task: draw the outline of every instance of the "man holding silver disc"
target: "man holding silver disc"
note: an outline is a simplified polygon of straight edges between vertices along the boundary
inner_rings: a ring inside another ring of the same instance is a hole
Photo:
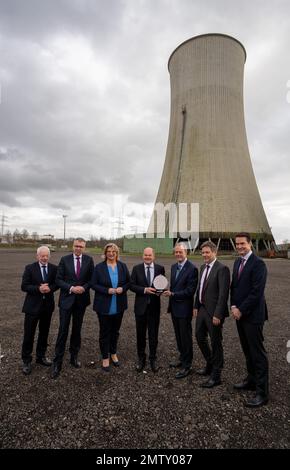
[[[151,369],[155,374],[158,370],[156,356],[158,341],[158,336],[160,317],[160,293],[168,286],[162,283],[162,281],[167,282],[164,276],[165,272],[164,267],[155,263],[155,256],[153,248],[147,247],[143,253],[143,263],[134,266],[131,275],[131,285],[130,289],[136,294],[134,308],[136,323],[137,349],[138,361],[136,369],[139,373],[143,370],[146,364],[146,333],[148,329],[149,353],[149,358]]]

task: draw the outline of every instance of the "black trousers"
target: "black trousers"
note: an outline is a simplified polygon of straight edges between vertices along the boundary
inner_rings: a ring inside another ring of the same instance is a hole
[[[59,315],[60,321],[58,335],[55,348],[55,352],[54,363],[61,365],[65,351],[67,338],[68,336],[71,318],[72,318],[72,325],[69,351],[72,357],[77,357],[81,346],[81,330],[85,311],[86,307],[81,306],[81,308],[76,300],[71,308],[67,310],[60,308]]]
[[[111,354],[116,354],[117,350],[117,345],[119,334],[120,329],[124,312],[119,313],[110,315],[98,313],[100,331],[99,329],[99,343],[102,356],[103,359],[108,359]]]
[[[239,336],[244,355],[245,355],[248,375],[248,381],[256,385],[256,392],[264,397],[268,397],[269,391],[269,370],[267,354],[263,344],[264,339],[263,334],[263,324],[252,324],[243,320],[236,322]]]
[[[224,358],[222,340],[222,333],[223,321],[217,326],[213,325],[212,317],[211,317],[202,305],[199,309],[198,314],[196,319],[195,334],[198,345],[207,363],[207,367],[212,369],[212,375],[215,379],[220,378],[221,371],[223,367],[224,363]],[[209,346],[208,335],[210,338],[211,347]]]
[[[146,309],[145,313],[142,315],[135,315],[136,323],[137,350],[137,352],[139,359],[144,360],[146,357],[145,348],[146,350],[146,334],[148,329],[149,355],[149,360],[156,360],[156,355],[158,343],[158,337],[160,318],[160,310],[157,311],[149,304]]]
[[[22,359],[24,363],[30,363],[32,360],[32,355],[35,333],[38,324],[39,331],[36,349],[36,354],[37,358],[45,357],[47,347],[48,343],[47,342],[50,326],[52,314],[52,310],[48,310],[44,299],[43,302],[42,307],[38,315],[33,315],[25,312],[24,327],[24,334],[22,346]]]
[[[192,364],[193,355],[192,334],[192,315],[185,318],[181,318],[175,317],[172,313],[172,320],[174,328],[177,343],[177,347],[180,355],[180,360],[183,368],[190,368]]]

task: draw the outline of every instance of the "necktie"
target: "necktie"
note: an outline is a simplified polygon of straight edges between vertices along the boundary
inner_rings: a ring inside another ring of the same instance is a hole
[[[76,276],[78,280],[80,276],[80,271],[81,267],[80,262],[80,257],[76,257],[77,262],[76,263]]]
[[[206,287],[208,274],[210,266],[208,264],[206,267],[206,271],[203,282],[201,296],[201,303],[204,304],[205,291]]]
[[[150,287],[151,285],[150,268],[150,266],[147,266],[147,270],[146,277],[148,286]]]
[[[238,271],[238,278],[239,280],[240,276],[245,264],[245,260],[246,259],[242,258],[241,259]]]
[[[48,280],[48,277],[46,269],[46,265],[43,265],[41,266],[42,270],[42,274],[43,280],[46,284]]]
[[[181,271],[182,267],[182,265],[178,264],[176,273],[175,280],[177,279]]]

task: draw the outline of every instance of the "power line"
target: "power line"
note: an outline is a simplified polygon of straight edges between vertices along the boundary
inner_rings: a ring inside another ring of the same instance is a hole
[[[1,235],[3,238],[4,232],[4,230],[7,225],[6,221],[8,220],[8,217],[3,214],[2,213],[1,224]]]

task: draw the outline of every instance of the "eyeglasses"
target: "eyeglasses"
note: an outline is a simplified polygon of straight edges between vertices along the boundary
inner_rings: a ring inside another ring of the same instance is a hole
[[[86,246],[75,245],[72,247],[77,248],[84,249],[85,247]]]

